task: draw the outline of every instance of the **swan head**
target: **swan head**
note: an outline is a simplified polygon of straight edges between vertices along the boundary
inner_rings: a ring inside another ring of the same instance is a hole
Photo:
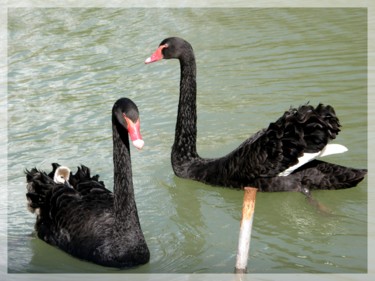
[[[113,115],[119,124],[126,129],[134,147],[135,147],[139,150],[143,148],[144,144],[140,131],[140,123],[139,112],[137,107],[135,103],[131,100],[127,98],[122,98],[117,100],[113,107]]]
[[[158,60],[165,59],[180,58],[186,51],[191,55],[189,56],[194,56],[192,47],[189,42],[188,42],[181,38],[177,37],[171,37],[165,39],[160,43],[158,48],[157,49],[150,57],[145,60],[146,65],[147,64],[158,61]]]
[[[56,170],[54,176],[54,182],[57,183],[65,184],[69,187],[73,187],[69,184],[70,173],[70,169],[68,167],[64,166],[59,166]]]

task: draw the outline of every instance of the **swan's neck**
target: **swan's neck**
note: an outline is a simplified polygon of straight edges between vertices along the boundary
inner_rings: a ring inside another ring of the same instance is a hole
[[[197,129],[196,125],[197,121],[196,106],[196,67],[194,54],[189,52],[187,56],[180,58],[181,75],[180,80],[180,92],[178,110],[175,134],[175,141],[172,150],[172,154],[176,156],[181,160],[189,160],[198,157],[196,150],[196,143]]]
[[[114,210],[115,218],[126,228],[130,226],[134,222],[134,218],[138,223],[138,218],[134,195],[132,177],[131,160],[130,155],[128,133],[122,126],[114,123],[113,126],[113,152],[114,174]]]

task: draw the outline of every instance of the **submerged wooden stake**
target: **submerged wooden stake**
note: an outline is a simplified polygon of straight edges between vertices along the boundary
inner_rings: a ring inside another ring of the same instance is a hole
[[[257,188],[251,187],[244,187],[244,196],[242,212],[242,216],[240,228],[239,240],[238,247],[236,263],[235,269],[235,273],[247,273],[247,265],[249,253],[251,236],[252,227],[256,196]]]

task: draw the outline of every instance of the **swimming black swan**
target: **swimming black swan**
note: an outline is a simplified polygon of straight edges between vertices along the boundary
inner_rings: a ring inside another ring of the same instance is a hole
[[[47,174],[34,168],[26,172],[28,209],[32,212],[37,214],[35,229],[39,238],[52,245],[56,246],[72,255],[101,265],[122,268],[148,263],[150,255],[139,221],[134,195],[128,133],[134,145],[140,150],[144,144],[140,134],[139,114],[137,107],[130,99],[121,98],[114,104],[112,112],[113,146],[114,180],[113,193],[104,187],[103,182],[98,180],[99,176],[90,177],[90,170],[84,166],[79,167],[77,173],[70,176],[69,185],[54,182],[53,177],[59,165],[53,163],[53,171]]]
[[[144,62],[148,64],[163,59],[178,59],[180,63],[180,93],[174,143],[172,148],[171,159],[174,172],[177,176],[219,186],[238,188],[249,186],[257,187],[259,191],[300,191],[308,196],[311,189],[335,189],[348,188],[354,186],[363,179],[368,170],[364,169],[353,169],[313,159],[317,157],[347,151],[343,145],[326,145],[330,140],[334,139],[340,130],[340,124],[333,107],[320,104],[315,108],[310,105],[306,105],[288,110],[276,122],[272,123],[265,129],[261,130],[242,143],[239,147],[224,157],[215,159],[204,159],[199,156],[196,150],[196,138],[197,134],[196,119],[196,66],[194,54],[192,47],[187,41],[176,37],[172,37],[163,40],[155,52]]]

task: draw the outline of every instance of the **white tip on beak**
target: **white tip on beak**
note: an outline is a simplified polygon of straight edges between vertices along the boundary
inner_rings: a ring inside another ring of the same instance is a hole
[[[136,139],[138,140],[135,140],[132,142],[135,147],[140,150],[141,149],[142,149],[144,145],[144,141],[140,139]]]

